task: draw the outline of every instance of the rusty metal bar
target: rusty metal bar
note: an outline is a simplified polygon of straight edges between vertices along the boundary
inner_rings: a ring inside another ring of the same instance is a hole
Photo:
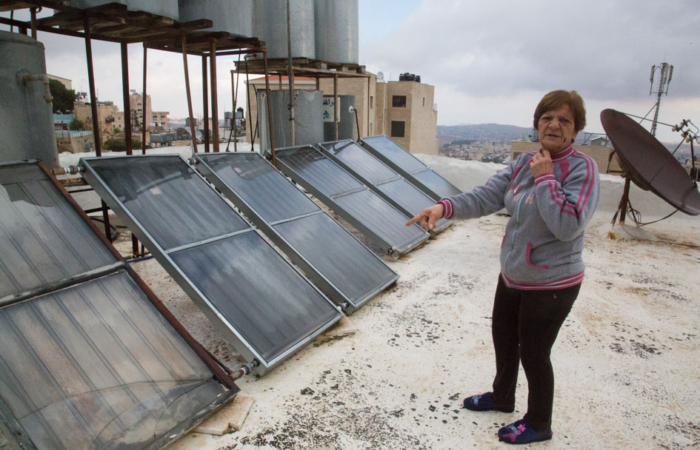
[[[196,153],[197,151],[197,145],[193,113],[192,99],[191,94],[189,78],[188,66],[187,53],[187,39],[185,33],[182,36],[182,50],[184,66],[186,93],[188,105],[188,109],[190,126],[191,137],[193,148],[193,152]]]
[[[267,103],[267,113],[269,132],[268,134],[269,136],[271,159],[272,164],[276,167],[276,159],[274,141],[274,137],[272,117],[270,94],[269,76],[267,56],[267,49],[263,49],[263,58],[265,81],[267,93],[266,97]]]
[[[365,131],[365,136],[370,136],[370,122],[371,112],[370,108],[371,104],[370,102],[371,94],[371,77],[367,78],[368,84],[367,103],[365,108],[367,116],[367,127]],[[358,134],[358,140],[363,136],[358,128],[357,132]]]
[[[625,183],[624,188],[623,195],[620,202],[619,213],[620,211],[619,224],[624,226],[627,213],[629,201],[629,196],[631,181],[631,177],[627,176],[625,179]]]
[[[237,152],[237,136],[236,121],[237,89],[237,84],[234,77],[234,71],[231,71],[232,96],[232,118],[231,125],[232,129],[231,132],[234,138],[234,152]],[[240,56],[239,58],[239,64],[240,62]],[[228,146],[227,149],[228,152]]]
[[[93,129],[93,137],[95,146],[96,156],[102,156],[99,124],[96,91],[92,53],[90,24],[88,15],[84,14],[84,28],[88,74],[89,87],[91,103],[91,109]],[[111,242],[111,237],[109,217],[109,210],[105,202],[101,200],[102,211],[105,234],[109,242]]]
[[[208,101],[209,93],[208,81],[207,64],[207,56],[202,54],[202,73],[203,95],[203,128],[204,132],[203,141],[206,154],[210,151],[209,146],[209,105]]]
[[[224,385],[230,389],[239,390],[234,381],[226,372],[220,363],[214,359],[210,353],[197,341],[196,341],[139,276],[129,264],[126,264],[126,270],[133,280],[143,291],[154,306],[182,337],[214,374],[215,378]],[[116,259],[124,263],[126,261],[122,256],[99,230],[76,202],[69,194],[56,178],[49,168],[43,163],[39,161],[39,166],[45,174],[46,174],[76,212]]]
[[[339,107],[338,100],[339,102],[338,95],[338,77],[337,73],[334,77],[333,91],[334,99],[333,111],[334,121],[334,132],[335,140],[339,140],[339,128],[338,105]]]
[[[254,151],[254,147],[252,122],[251,101],[251,92],[249,76],[248,69],[248,61],[246,58],[245,62],[246,80],[246,93],[248,112],[248,119],[246,125],[247,133],[251,133],[247,136],[251,143],[251,151]],[[255,93],[255,89],[253,89],[253,93]]]
[[[144,56],[143,54],[143,94],[144,102],[146,102],[147,94],[147,47],[144,42],[143,47]],[[146,128],[144,125],[142,128],[142,154],[145,155],[146,153]]]
[[[128,46],[124,41],[121,45],[122,81],[124,109],[126,155],[132,155],[133,153],[132,131],[130,97],[128,64]],[[132,233],[131,239],[132,241],[132,254],[136,256],[139,252],[138,238]],[[143,102],[143,118],[141,126],[145,129],[146,105],[146,99],[144,95]]]
[[[317,76],[316,79],[316,90],[321,90],[320,87],[320,77]]]
[[[37,8],[32,8],[30,9],[31,19],[31,37],[36,40],[37,40],[38,37],[37,32]]]
[[[290,96],[289,105],[289,112],[290,138],[292,146],[296,145],[296,127],[294,101],[294,76],[293,65],[292,50],[291,27],[291,11],[290,0],[286,0],[287,14],[287,36],[288,58],[288,84]]]
[[[211,87],[212,124],[213,134],[213,139],[212,148],[213,152],[219,152],[219,135],[218,112],[218,87],[217,78],[216,55],[216,48],[217,40],[214,38],[210,38],[209,42],[210,46],[210,65]]]

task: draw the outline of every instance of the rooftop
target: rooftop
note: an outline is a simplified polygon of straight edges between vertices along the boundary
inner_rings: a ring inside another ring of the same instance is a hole
[[[492,300],[498,274],[498,252],[507,217],[496,215],[460,222],[403,258],[386,262],[402,276],[394,287],[370,302],[349,318],[355,333],[350,335],[325,335],[262,378],[246,377],[238,382],[243,394],[254,397],[255,403],[241,431],[220,436],[191,433],[171,447],[177,450],[197,448],[356,449],[427,449],[498,448],[496,432],[499,427],[521,417],[526,407],[526,382],[521,373],[515,414],[473,413],[460,408],[464,396],[489,390],[495,370],[490,328]],[[698,371],[697,365],[700,305],[697,298],[697,273],[700,266],[700,221],[680,214],[648,227],[656,241],[629,239],[619,229],[617,241],[605,237],[624,186],[621,178],[603,174],[600,206],[587,231],[584,257],[588,267],[582,291],[558,338],[553,354],[557,384],[554,409],[554,439],[541,448],[641,448],[680,448],[700,443]],[[229,366],[239,364],[229,345],[218,336],[205,317],[155,260],[134,263],[137,271],[194,336]],[[483,183],[503,165],[420,155],[420,159],[463,190]],[[673,209],[651,194],[632,187],[631,200],[647,221],[665,215]],[[73,164],[79,155],[61,155],[62,164]],[[189,154],[188,148],[166,148],[161,152]],[[131,240],[123,238],[120,244],[126,252]]]

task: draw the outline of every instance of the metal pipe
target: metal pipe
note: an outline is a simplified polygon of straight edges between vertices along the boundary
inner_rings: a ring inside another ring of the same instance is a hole
[[[85,12],[83,17],[84,23],[84,35],[85,40],[89,87],[91,102],[91,109],[93,129],[93,134],[96,153],[98,157],[102,156],[97,104],[96,90],[95,83],[91,41],[91,34],[89,16]],[[109,211],[105,202],[101,200],[104,228],[104,233],[108,242],[112,242],[111,237],[109,215]]]
[[[234,152],[237,152],[237,142],[236,123],[235,125],[236,119],[236,85],[234,75],[234,71],[231,71],[232,100],[232,112],[231,125],[230,123],[231,129],[231,133],[234,137]],[[228,144],[227,146],[227,152],[228,150]]]
[[[147,47],[145,41],[143,44],[144,59],[143,60],[143,95],[144,103],[146,103],[147,95]],[[144,121],[144,125],[142,128],[142,154],[145,155],[146,153],[146,134],[145,119]]]
[[[291,32],[291,19],[290,0],[286,0],[287,12],[287,26],[288,60],[288,78],[290,98],[289,108],[290,136],[292,146],[296,145],[295,132],[296,127],[294,105],[294,77],[292,53]],[[271,115],[271,110],[267,112]]]
[[[267,107],[268,115],[267,113],[269,132],[269,137],[271,156],[271,160],[272,164],[276,167],[277,166],[276,159],[274,141],[274,137],[271,107],[270,92],[269,77],[267,55],[267,49],[265,48],[262,53],[263,53],[264,73],[265,77],[265,81],[267,93],[266,97],[267,101]]]
[[[217,78],[216,55],[216,48],[217,40],[211,37],[209,41],[210,47],[210,65],[211,87],[212,124],[213,132],[213,137],[212,150],[215,152],[219,152],[219,135],[218,112],[218,87]]]
[[[34,8],[30,8],[31,22],[31,36],[33,39],[37,40],[37,8],[33,7]]]
[[[339,132],[339,125],[338,121],[339,121],[338,113],[339,105],[338,100],[339,102],[338,93],[338,76],[337,72],[334,76],[334,82],[333,86],[334,98],[333,112],[334,120],[334,132],[335,140],[338,140]]]
[[[44,87],[44,99],[47,104],[51,105],[53,98],[51,94],[50,87],[50,80],[47,74],[28,74],[22,76],[22,80],[24,84],[34,81],[39,81],[43,83]]]
[[[203,101],[203,126],[204,132],[203,141],[206,154],[210,151],[209,144],[209,105],[208,101],[209,93],[208,81],[207,62],[207,56],[202,54],[202,67]]]
[[[248,60],[246,57],[245,61],[246,83],[246,92],[248,111],[248,120],[246,124],[247,132],[250,133],[248,137],[249,137],[251,144],[251,151],[254,151],[254,146],[252,122],[251,101],[251,93],[249,76],[248,67]]]
[[[126,155],[133,155],[132,129],[129,81],[128,64],[128,44],[122,41],[121,46],[122,79],[124,110],[125,133]],[[132,239],[132,254],[137,255],[139,250],[138,240],[132,232],[131,241]],[[142,113],[143,114],[141,126],[145,129],[146,120],[147,104],[145,95],[144,94]],[[145,141],[141,144],[145,147]]]
[[[184,66],[186,93],[188,105],[188,109],[192,144],[194,153],[198,152],[197,151],[197,146],[195,128],[194,122],[192,101],[189,78],[188,66],[187,53],[187,39],[185,33],[182,36],[182,49]]]

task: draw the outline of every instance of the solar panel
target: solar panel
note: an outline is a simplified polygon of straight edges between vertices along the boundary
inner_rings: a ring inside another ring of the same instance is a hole
[[[433,199],[406,180],[399,174],[381,161],[367,150],[351,140],[333,141],[320,144],[327,156],[356,177],[376,193],[411,218],[424,209],[434,205]],[[432,231],[436,233],[444,230],[453,223],[448,220],[442,219],[436,222],[436,228]]]
[[[96,191],[149,249],[168,272],[248,362],[254,363],[261,374],[282,361],[340,319],[341,315],[337,308],[299,272],[252,227],[197,173],[179,155],[81,158],[81,166],[85,168],[84,176]]]
[[[228,390],[214,378],[214,374],[185,339],[157,309],[157,300],[142,290],[132,270],[95,234],[96,229],[82,217],[48,174],[48,169],[33,162],[0,165],[0,336],[0,422],[7,438],[21,448],[80,450],[98,448],[144,449],[164,446],[186,432],[234,396],[238,388]]]
[[[196,155],[198,162],[197,169],[210,181],[301,268],[311,280],[339,304],[347,304],[346,312],[350,313],[375,296],[398,279],[398,275],[291,183],[258,153],[213,153]]]
[[[301,146],[277,150],[276,154],[278,166],[283,173],[302,186],[371,240],[384,251],[395,256],[407,253],[429,237],[428,233],[417,225],[405,226],[409,218],[359,181],[313,146]]]
[[[432,197],[436,201],[459,194],[460,190],[431,169],[414,156],[393,141],[388,137],[384,135],[361,138],[360,144],[387,165],[424,192]]]

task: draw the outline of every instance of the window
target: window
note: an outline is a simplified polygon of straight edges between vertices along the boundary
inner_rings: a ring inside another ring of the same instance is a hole
[[[373,103],[374,97],[372,96],[370,96],[370,109],[373,109]]]
[[[392,99],[392,107],[406,107],[406,96],[393,96]]]
[[[425,97],[423,97],[423,107],[425,107]]]
[[[398,137],[403,138],[405,135],[405,121],[391,121],[391,137]]]

